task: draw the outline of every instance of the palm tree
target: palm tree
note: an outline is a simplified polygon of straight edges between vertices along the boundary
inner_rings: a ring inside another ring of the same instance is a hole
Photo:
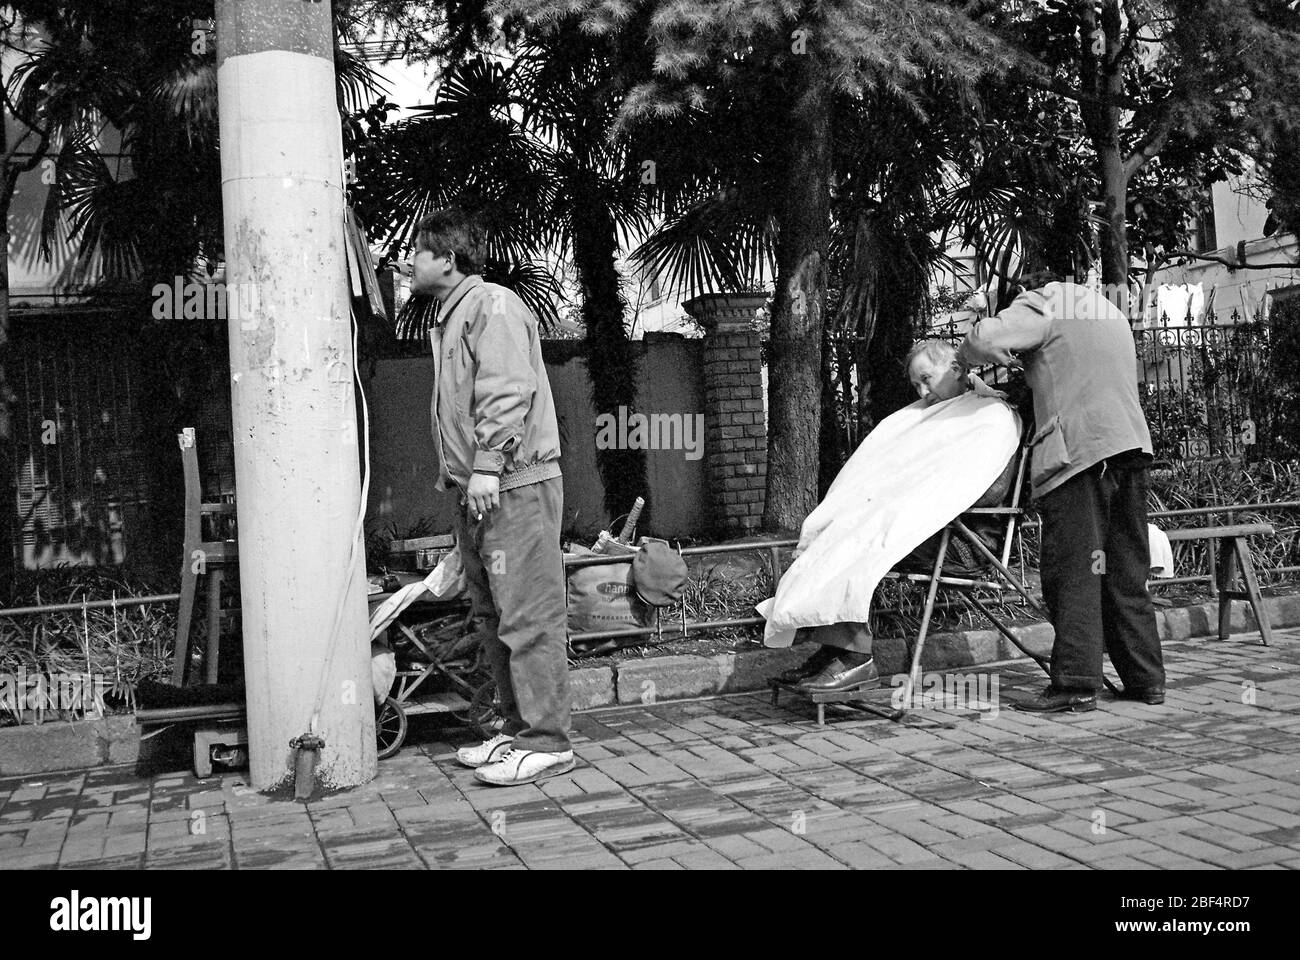
[[[383,128],[358,147],[358,178],[353,191],[354,203],[364,219],[380,233],[391,260],[412,249],[419,220],[431,211],[457,202],[475,210],[487,223],[487,278],[513,287],[546,327],[555,322],[559,290],[545,255],[552,242],[553,221],[545,215],[556,186],[547,175],[551,152],[521,127],[514,113],[517,98],[512,71],[490,56],[476,56],[446,73],[434,104],[414,109],[412,117]],[[434,315],[435,301],[415,296],[398,319],[398,334],[408,338],[424,336]]]
[[[213,16],[213,0],[26,0],[12,5],[30,29],[5,94],[16,115],[30,121],[51,149],[55,175],[43,210],[41,248],[48,257],[56,243],[75,243],[82,270],[97,270],[104,280],[92,293],[142,319],[135,330],[140,365],[152,373],[139,384],[144,421],[138,443],[155,467],[151,472],[150,508],[160,531],[178,527],[184,499],[173,438],[181,427],[191,425],[210,385],[213,366],[225,360],[225,330],[186,328],[152,318],[148,293],[155,283],[191,273],[198,262],[219,263],[223,237],[216,99],[215,42],[201,26]],[[376,90],[374,75],[365,64],[341,50],[335,51],[340,111],[357,110]],[[127,161],[125,172],[114,169],[105,150],[105,134],[112,130]],[[138,557],[167,570],[174,562],[166,535],[149,538],[161,547],[157,558]]]
[[[958,86],[1010,63],[1004,47],[954,5],[920,0],[831,0],[815,4],[765,0],[742,4],[707,4],[654,0],[633,4],[610,4],[597,0],[504,0],[497,5],[541,25],[580,16],[584,29],[597,36],[618,36],[645,22],[654,67],[625,99],[619,120],[629,130],[640,121],[707,109],[711,120],[722,117],[710,108],[719,101],[749,102],[767,122],[749,149],[761,153],[775,188],[767,197],[775,227],[776,288],[772,312],[769,375],[769,454],[764,525],[773,530],[796,529],[817,502],[818,439],[807,421],[820,422],[821,346],[828,291],[835,144],[834,105],[837,96],[859,97],[876,88],[907,100],[912,85],[927,69],[945,74]]]
[[[831,163],[828,303],[820,370],[823,408],[819,470],[822,492],[863,434],[880,419],[913,399],[900,364],[928,311],[929,289],[936,268],[957,266],[944,252],[951,235],[972,247],[985,274],[998,277],[1004,296],[1020,267],[1043,250],[1051,264],[1088,265],[1094,218],[1085,205],[1084,163],[1073,142],[1024,119],[1031,105],[1019,102],[995,123],[987,120],[988,107],[933,71],[913,84],[906,97],[884,87],[832,99],[830,127],[835,131]],[[777,212],[770,198],[779,194],[784,165],[764,134],[779,125],[777,82],[759,77],[745,88],[722,87],[709,93],[714,105],[706,111],[685,108],[678,119],[694,128],[694,137],[670,140],[692,144],[677,175],[696,186],[675,196],[664,222],[631,256],[679,290],[733,289],[774,273]]]
[[[392,255],[410,246],[418,219],[439,206],[455,203],[478,210],[488,226],[489,253],[488,278],[513,287],[546,324],[557,319],[556,263],[572,262],[578,281],[594,412],[616,414],[619,406],[635,408],[636,359],[629,342],[617,260],[632,239],[649,230],[656,197],[642,182],[637,139],[611,136],[625,86],[620,77],[620,54],[607,43],[581,34],[571,24],[554,32],[538,32],[507,57],[483,53],[453,67],[444,77],[434,104],[395,126],[361,153],[361,201],[382,227]],[[644,450],[599,450],[597,460],[605,492],[605,507],[612,519],[627,511],[633,499],[647,494]],[[402,332],[420,334],[432,313],[428,304],[413,307]]]

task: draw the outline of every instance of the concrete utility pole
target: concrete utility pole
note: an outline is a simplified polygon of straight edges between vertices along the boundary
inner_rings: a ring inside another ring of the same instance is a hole
[[[293,739],[307,733],[316,716],[315,733],[324,739],[316,777],[326,785],[349,786],[367,782],[376,774],[376,749],[369,663],[364,553],[357,525],[360,497],[340,126],[336,102],[331,3],[317,0],[217,0],[218,86],[241,596],[252,786],[260,790],[280,786],[294,775]]]

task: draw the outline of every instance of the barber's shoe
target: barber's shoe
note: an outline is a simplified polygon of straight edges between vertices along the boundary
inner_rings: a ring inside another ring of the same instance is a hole
[[[860,655],[841,653],[814,676],[798,684],[796,690],[804,694],[838,692],[848,690],[879,679],[879,674],[873,658],[869,657],[864,661]]]
[[[839,648],[821,644],[816,651],[800,666],[784,672],[777,677],[778,682],[782,684],[796,684],[817,674],[830,662],[836,658],[840,652]]]
[[[1096,709],[1096,692],[1090,690],[1057,688],[1049,684],[1041,694],[1028,700],[1018,702],[1012,705],[1018,710],[1030,712],[1088,712]]]
[[[457,752],[456,757],[457,761],[467,767],[476,768],[502,760],[511,749],[514,737],[503,734],[498,734],[476,746],[460,748]]]
[[[549,753],[517,749],[512,749],[499,761],[475,769],[475,776],[480,782],[494,786],[511,786],[529,783],[568,772],[574,768],[575,762],[572,750],[556,753]]]
[[[1149,705],[1158,705],[1165,702],[1165,686],[1154,686],[1146,688],[1131,688],[1127,686],[1115,696],[1118,700],[1139,701]]]

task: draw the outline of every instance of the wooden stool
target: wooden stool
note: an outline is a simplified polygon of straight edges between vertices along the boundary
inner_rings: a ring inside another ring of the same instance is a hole
[[[231,747],[240,746],[246,747],[248,743],[246,725],[241,720],[230,720],[223,722],[200,725],[194,731],[193,761],[196,778],[203,779],[212,775],[212,747],[217,746]]]
[[[238,561],[237,541],[233,539],[203,539],[203,518],[234,518],[236,510],[234,503],[202,503],[194,428],[186,428],[177,438],[181,449],[186,495],[184,537],[180,598],[173,673],[173,682],[178,686],[184,685],[199,577],[206,576],[206,601],[207,640],[204,655],[204,683],[217,683],[220,653],[222,609],[220,605],[221,587],[227,576],[235,572]],[[239,612],[235,608],[223,611],[228,614]]]
[[[1224,526],[1166,530],[1169,541],[1211,540],[1210,549],[1214,549],[1214,541],[1218,541],[1216,586],[1218,591],[1219,639],[1226,640],[1230,634],[1231,612],[1231,600],[1238,599],[1249,601],[1257,622],[1263,644],[1268,645],[1272,638],[1271,627],[1257,579],[1248,540],[1250,536],[1275,534],[1274,528],[1265,522]],[[1238,565],[1246,589],[1242,591],[1236,587]]]

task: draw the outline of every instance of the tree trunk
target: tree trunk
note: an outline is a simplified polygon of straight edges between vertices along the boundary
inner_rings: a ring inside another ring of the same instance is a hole
[[[1105,223],[1101,230],[1102,281],[1109,289],[1127,289],[1129,266],[1126,213],[1127,193],[1127,180],[1117,135],[1095,145],[1098,151],[1105,208]]]
[[[1104,0],[1099,13],[1091,2],[1079,6],[1081,84],[1084,91],[1092,95],[1092,100],[1081,107],[1084,124],[1098,159],[1105,222],[1101,231],[1102,282],[1111,289],[1127,289],[1129,267],[1126,210],[1128,178],[1120,136],[1120,109],[1116,100],[1123,94],[1123,65],[1114,60],[1123,42],[1121,12],[1118,0]]]
[[[3,498],[3,512],[0,516],[0,604],[7,604],[9,588],[16,569],[14,523],[16,516],[13,468],[13,415],[11,393],[8,383],[10,316],[9,289],[9,250],[11,238],[7,228],[8,216],[13,193],[12,185],[6,176],[3,195],[0,195],[0,238],[6,255],[0,269],[0,494]]]
[[[837,416],[839,380],[836,376],[835,363],[844,364],[844,351],[836,341],[825,339],[821,353],[821,412],[819,448],[818,483],[817,493],[819,501],[825,494],[843,464],[844,458],[841,453],[841,431]]]
[[[884,281],[873,336],[867,347],[868,367],[870,371],[869,402],[873,426],[903,407],[915,401],[916,395],[907,377],[904,361],[914,341],[917,310],[915,292],[902,289],[892,271],[882,271]]]
[[[3,512],[0,516],[0,605],[6,604],[18,561],[15,557],[17,506],[14,484],[14,457],[13,394],[8,382],[10,326],[9,265],[11,236],[8,230],[8,220],[20,173],[34,168],[44,150],[45,140],[30,158],[20,164],[11,154],[19,145],[11,146],[8,139],[8,116],[0,116],[0,191],[0,231],[5,257],[0,269],[0,495],[3,499]]]
[[[270,789],[295,780],[295,752],[289,741],[310,733],[319,737],[315,777],[326,786],[353,786],[369,781],[377,770],[367,619],[364,550],[358,524],[361,501],[353,378],[354,368],[344,224],[341,141],[335,93],[333,28],[329,4],[285,4],[280,0],[217,0],[218,88],[228,305],[235,301],[228,323],[239,542],[239,564],[251,780],[256,789]]]
[[[779,138],[785,147],[785,189],[779,200],[777,272],[770,340],[768,468],[764,527],[772,532],[795,531],[817,504],[823,315],[826,301],[830,222],[829,201],[830,184],[829,97],[825,72],[819,64],[813,43],[806,54],[797,57],[788,121]]]
[[[616,266],[618,247],[614,223],[593,185],[585,184],[575,191],[573,254],[581,286],[587,365],[595,415],[609,414],[618,420],[619,406],[627,409],[629,416],[635,408],[638,361],[624,325],[626,310]],[[611,523],[627,512],[638,495],[647,498],[639,527],[647,527],[651,508],[647,480],[645,450],[614,448],[596,450],[597,466],[604,490],[604,506]],[[595,432],[595,423],[580,427]]]

